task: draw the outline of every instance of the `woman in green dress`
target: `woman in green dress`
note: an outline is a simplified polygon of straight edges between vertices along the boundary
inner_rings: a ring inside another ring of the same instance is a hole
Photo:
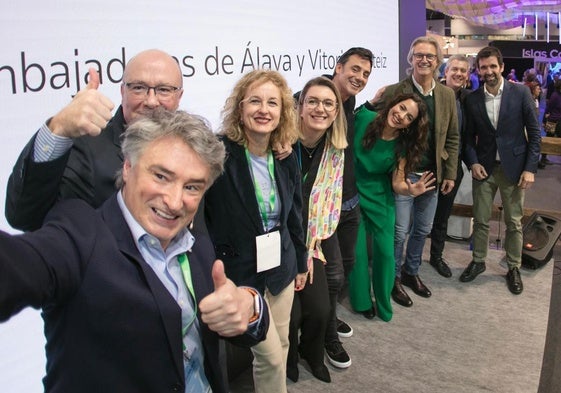
[[[355,116],[355,127],[356,133],[354,142],[356,179],[360,197],[361,218],[356,249],[356,262],[349,278],[349,292],[351,304],[354,310],[365,315],[372,314],[373,306],[370,288],[372,287],[376,301],[376,313],[383,321],[390,321],[393,313],[390,299],[395,277],[394,242],[395,208],[393,192],[416,196],[435,188],[433,173],[424,173],[418,182],[413,184],[404,176],[418,164],[423,152],[427,147],[428,120],[426,105],[416,94],[400,94],[393,98],[391,102],[379,113],[371,111],[364,106],[358,109]],[[372,275],[369,274],[367,241],[371,241],[372,251]]]

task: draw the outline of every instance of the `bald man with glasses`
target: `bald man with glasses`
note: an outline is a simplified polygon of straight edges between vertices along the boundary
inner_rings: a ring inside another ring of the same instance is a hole
[[[129,60],[125,68],[120,88],[122,100],[115,114],[110,115],[115,105],[98,90],[100,82],[97,72],[90,68],[88,86],[76,94],[71,102],[43,124],[21,152],[8,182],[6,197],[5,213],[9,224],[14,228],[26,231],[38,229],[47,213],[56,201],[72,198],[82,199],[94,208],[99,207],[115,190],[115,174],[122,165],[121,138],[126,125],[160,107],[173,111],[177,110],[183,93],[182,74],[176,59],[161,50],[151,49],[140,52]],[[196,225],[204,227],[204,220],[195,218]]]

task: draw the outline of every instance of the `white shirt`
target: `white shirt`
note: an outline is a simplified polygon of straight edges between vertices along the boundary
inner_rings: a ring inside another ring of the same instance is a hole
[[[431,84],[431,88],[427,91],[426,92],[424,91],[422,86],[415,80],[414,76],[412,76],[412,80],[414,85],[422,95],[427,96],[431,96],[433,95],[433,91],[436,85],[436,83],[434,79],[432,79]]]
[[[504,78],[501,78],[501,83],[499,87],[497,95],[494,95],[488,92],[486,83],[484,89],[485,99],[485,103],[487,114],[491,122],[495,129],[497,128],[498,122],[499,113],[501,104],[504,84]]]
[[[484,86],[485,104],[486,110],[488,117],[492,124],[495,129],[497,129],[499,115],[504,85],[504,78],[501,77],[501,82],[496,96],[488,92],[486,83]],[[496,156],[496,160],[500,162],[499,152],[497,148]]]

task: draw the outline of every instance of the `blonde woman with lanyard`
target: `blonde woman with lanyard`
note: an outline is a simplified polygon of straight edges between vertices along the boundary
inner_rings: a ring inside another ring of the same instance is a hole
[[[334,318],[337,301],[336,293],[330,295],[324,268],[324,263],[334,263],[335,258],[341,259],[337,237],[332,237],[338,224],[341,206],[344,163],[344,149],[347,145],[346,136],[346,122],[340,95],[333,82],[322,76],[309,81],[300,94],[298,104],[300,139],[293,147],[297,155],[302,174],[303,210],[303,227],[306,232],[309,277],[305,287],[295,295],[291,316],[289,357],[287,367],[287,376],[294,381],[298,380],[298,354],[307,361],[313,375],[321,381],[331,382],[330,374],[324,363],[324,352],[325,336],[330,318]],[[299,328],[301,332],[298,338]]]
[[[288,339],[291,307],[295,289],[300,290],[304,288],[307,276],[306,249],[301,215],[302,205],[300,173],[295,153],[280,162],[274,157],[271,146],[293,144],[297,139],[296,116],[291,92],[285,80],[279,72],[268,70],[255,70],[245,75],[237,82],[222,111],[223,122],[220,133],[227,152],[224,172],[205,195],[205,216],[209,232],[216,250],[217,257],[223,260],[227,276],[238,285],[246,285],[258,289],[264,296],[269,305],[270,315],[270,325],[266,340],[252,348],[254,357],[253,368],[254,383],[256,392],[286,392],[286,363],[289,345]]]

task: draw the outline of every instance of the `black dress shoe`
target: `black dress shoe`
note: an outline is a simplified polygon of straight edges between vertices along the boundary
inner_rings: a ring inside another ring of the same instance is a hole
[[[287,372],[287,377],[293,382],[298,382],[299,377],[299,373],[298,366],[296,365],[287,365],[287,369],[286,374]]]
[[[329,371],[326,366],[322,364],[322,365],[315,367],[311,367],[311,372],[313,376],[321,381],[328,383],[332,382],[331,381],[330,375]]]
[[[394,282],[394,286],[391,293],[392,299],[398,304],[405,307],[410,307],[414,304],[413,303],[408,294],[406,293],[401,284],[400,278],[396,278]]]
[[[523,285],[520,274],[519,269],[515,267],[510,269],[509,270],[506,276],[508,287],[511,292],[516,295],[520,294],[523,290]]]
[[[431,258],[429,262],[431,266],[433,266],[440,275],[444,277],[448,278],[452,276],[452,273],[448,265],[441,256],[436,258]]]
[[[486,269],[485,263],[479,263],[472,261],[471,261],[467,268],[466,268],[460,276],[459,279],[462,282],[469,282],[475,279],[479,274],[483,273]]]
[[[375,317],[376,313],[374,307],[371,307],[370,309],[363,311],[359,312],[367,319],[372,319]]]
[[[430,290],[423,283],[418,275],[410,275],[402,270],[401,277],[401,283],[406,286],[412,289],[415,294],[422,297],[429,298],[432,294]]]

